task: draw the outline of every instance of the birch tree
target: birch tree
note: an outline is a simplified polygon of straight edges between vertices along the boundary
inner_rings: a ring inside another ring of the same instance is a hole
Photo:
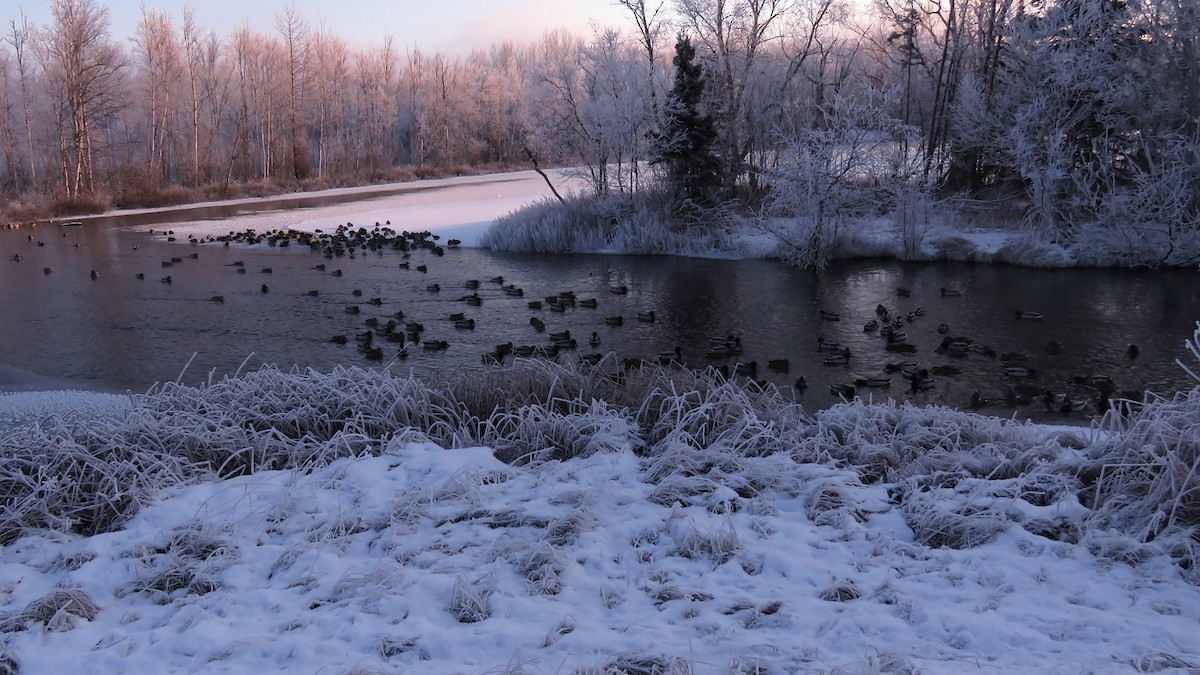
[[[75,199],[96,189],[95,166],[100,145],[96,138],[96,126],[101,119],[116,112],[122,107],[121,73],[125,63],[123,53],[110,36],[107,9],[93,0],[51,0],[52,23],[43,31],[38,32],[33,51],[40,63],[47,92],[53,104],[59,139],[59,170],[62,187],[68,199]]]

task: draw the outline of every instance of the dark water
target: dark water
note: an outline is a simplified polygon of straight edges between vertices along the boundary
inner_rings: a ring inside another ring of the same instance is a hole
[[[90,223],[82,227],[47,226],[0,231],[0,362],[45,376],[71,379],[98,389],[142,391],[157,381],[175,379],[191,360],[182,378],[191,384],[233,373],[249,356],[248,369],[267,363],[328,368],[339,363],[381,368],[350,345],[333,345],[330,336],[366,331],[366,317],[390,318],[397,311],[425,325],[424,339],[449,341],[449,350],[434,352],[410,345],[408,359],[391,364],[399,372],[479,368],[481,355],[501,343],[545,345],[549,339],[528,325],[531,315],[544,319],[549,332],[570,330],[581,345],[560,359],[597,351],[615,351],[620,357],[651,358],[678,345],[688,366],[733,364],[706,358],[710,336],[737,335],[744,346],[739,361],[759,363],[758,377],[787,386],[803,374],[809,386],[799,399],[811,408],[835,403],[827,385],[883,374],[886,364],[912,360],[927,368],[949,364],[962,368],[962,374],[936,377],[932,390],[914,393],[897,373],[888,389],[860,389],[860,394],[966,407],[974,392],[999,401],[1019,382],[1005,377],[999,359],[974,353],[958,357],[937,354],[938,324],[999,352],[1025,352],[1038,375],[1027,386],[1095,400],[1092,376],[1110,376],[1121,391],[1169,393],[1194,384],[1175,363],[1200,314],[1200,276],[1193,270],[1036,270],[1004,266],[859,261],[837,264],[820,276],[767,261],[717,261],[667,257],[504,254],[471,249],[451,250],[439,258],[425,251],[413,252],[410,265],[428,264],[428,274],[399,268],[401,254],[372,252],[329,260],[304,248],[226,248],[220,245],[169,244],[147,234],[109,224]],[[912,355],[888,353],[879,335],[862,331],[881,302],[896,313],[925,312],[901,329],[919,350]],[[526,302],[564,291],[599,300],[598,309],[529,310]],[[824,366],[817,338],[836,341],[852,350],[849,366]],[[987,407],[992,414],[1055,419],[1036,404]],[[479,308],[460,303],[467,279],[481,279]],[[524,289],[524,298],[509,297],[487,279],[498,275]],[[476,330],[457,330],[447,316],[460,311],[476,320]],[[767,360],[787,358],[788,373],[768,371]],[[1041,321],[1015,319],[1017,309],[1044,313]],[[623,315],[622,327],[605,326],[603,316]],[[962,297],[941,297],[941,287],[962,289]],[[638,322],[637,312],[655,311],[654,323]],[[821,310],[840,313],[840,322],[822,321]],[[611,285],[628,285],[629,295],[612,295]],[[585,343],[594,330],[602,341],[597,349]],[[387,363],[400,346],[384,343]],[[1062,344],[1059,354],[1046,353],[1051,341]],[[1129,344],[1139,345],[1138,358],[1127,357]],[[911,288],[911,297],[897,297],[899,286]],[[237,274],[234,261],[242,261],[247,273]],[[360,315],[346,313],[349,305],[359,305]],[[163,268],[173,256],[183,261]]]

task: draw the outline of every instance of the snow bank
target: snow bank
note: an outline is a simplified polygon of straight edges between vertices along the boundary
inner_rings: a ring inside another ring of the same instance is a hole
[[[477,378],[459,374],[422,380],[348,367],[325,373],[263,369],[200,388],[166,384],[133,399],[131,410],[75,425],[55,416],[0,435],[4,508],[0,513],[0,658],[21,663],[21,672],[272,670],[483,672],[981,672],[1159,670],[1198,667],[1194,628],[1200,620],[1194,511],[1176,508],[1199,490],[1176,466],[1142,467],[1135,483],[1106,471],[1126,430],[1170,423],[1182,413],[1150,404],[1100,433],[1056,430],[934,407],[843,404],[810,416],[770,387],[653,365],[622,373],[610,359],[593,368],[521,360]],[[1160,434],[1157,455],[1186,451],[1186,432]],[[1142,513],[1165,513],[1151,537],[1127,527]],[[1151,487],[1165,480],[1181,487],[1174,493]],[[1109,508],[1117,498],[1137,513]]]

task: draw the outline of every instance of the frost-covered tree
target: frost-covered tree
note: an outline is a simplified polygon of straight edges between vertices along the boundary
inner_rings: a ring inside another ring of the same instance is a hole
[[[663,129],[657,136],[657,160],[666,166],[667,181],[673,197],[679,201],[699,206],[708,206],[717,202],[720,185],[719,160],[713,148],[717,134],[712,118],[701,110],[701,101],[704,95],[705,79],[702,65],[696,61],[695,49],[687,35],[681,34],[677,39],[673,61],[675,67],[674,84],[668,95],[667,108]]]
[[[1007,167],[1023,181],[1029,203],[1027,222],[1041,235],[1080,247],[1083,256],[1098,262],[1182,264],[1200,257],[1196,240],[1200,224],[1200,141],[1189,113],[1188,66],[1170,68],[1197,27],[1194,11],[1171,12],[1170,4],[1138,0],[1064,0],[1035,15],[1022,15],[1013,24],[997,85],[988,98],[977,80],[959,108],[966,129],[975,134],[976,148],[994,164]]]

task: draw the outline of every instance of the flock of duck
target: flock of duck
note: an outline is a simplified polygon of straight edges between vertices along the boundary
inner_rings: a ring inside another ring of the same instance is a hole
[[[936,327],[941,340],[932,351],[952,362],[926,366],[914,357],[920,347],[909,339],[907,328],[924,320],[925,310],[921,305],[905,311],[880,303],[862,325],[863,332],[877,337],[880,350],[896,359],[885,364],[881,372],[863,373],[852,370],[858,361],[849,346],[818,336],[815,347],[823,367],[847,369],[848,378],[828,385],[831,396],[850,400],[863,391],[891,388],[895,379],[912,394],[934,390],[940,378],[952,378],[964,371],[955,359],[993,359],[1006,385],[1000,397],[974,391],[966,405],[975,409],[996,405],[1022,406],[1041,403],[1047,409],[1067,414],[1094,409],[1100,413],[1112,405],[1118,389],[1110,376],[1076,377],[1070,391],[1039,385],[1029,354],[1017,351],[998,351],[967,336],[954,334],[944,322]],[[577,336],[569,330],[551,330],[547,325],[555,314],[578,309],[597,310],[602,303],[598,297],[579,297],[570,289],[532,299],[516,284],[498,276],[487,279],[464,278],[456,300],[467,307],[478,307],[498,289],[500,297],[523,299],[530,316],[528,323],[539,342],[498,344],[480,356],[484,364],[501,364],[510,356],[554,359],[569,353],[583,362],[598,363],[604,358],[599,330]],[[190,244],[306,246],[329,261],[375,252],[393,251],[402,255],[397,269],[428,273],[428,263],[414,264],[411,255],[418,250],[439,258],[462,242],[426,232],[396,231],[387,223],[368,228],[346,223],[329,232],[305,232],[286,230],[230,232],[222,236],[188,237]],[[344,313],[355,322],[348,331],[332,335],[328,340],[337,345],[354,345],[366,360],[405,359],[412,348],[435,352],[449,349],[449,340],[426,338],[426,324],[400,310],[385,314],[383,297],[362,298],[363,290],[355,289]],[[758,360],[743,361],[742,337],[731,334],[708,338],[705,367],[713,368],[726,377],[743,376],[763,385]],[[618,361],[623,371],[649,363],[686,368],[682,346],[644,358],[626,358]],[[456,331],[475,331],[478,319],[457,310],[432,320]],[[596,312],[596,327],[619,328],[627,323],[626,315]],[[792,365],[785,357],[766,360],[764,369],[778,376],[788,374]],[[629,322],[654,323],[658,318],[652,309],[629,314]],[[1044,316],[1036,311],[1016,310],[1014,321],[1040,321]],[[194,252],[161,261],[163,271],[199,255]],[[816,314],[821,322],[842,322],[841,313],[822,309]],[[325,262],[313,266],[314,271],[340,278],[342,271]],[[451,290],[445,282],[425,284],[425,292],[439,294]],[[807,390],[808,381],[802,374],[791,383],[798,396]],[[961,289],[940,288],[939,298],[957,298],[965,295]],[[612,296],[627,296],[631,289],[621,284],[608,287]],[[1059,354],[1063,346],[1055,341],[1045,345],[1046,354]],[[240,261],[226,265],[239,274],[247,274],[246,264]],[[903,287],[896,289],[897,298],[911,298],[911,291]],[[1138,346],[1128,345],[1127,358],[1138,358]],[[174,231],[152,232],[175,242]],[[172,275],[160,276],[160,283],[172,284]],[[225,303],[224,295],[212,295],[212,302]],[[268,295],[271,286],[262,282],[260,292]],[[273,269],[265,266],[259,273],[272,275]],[[23,258],[18,252],[11,259],[19,263]],[[318,296],[321,291],[313,289],[305,295]],[[144,281],[145,272],[135,276]]]

